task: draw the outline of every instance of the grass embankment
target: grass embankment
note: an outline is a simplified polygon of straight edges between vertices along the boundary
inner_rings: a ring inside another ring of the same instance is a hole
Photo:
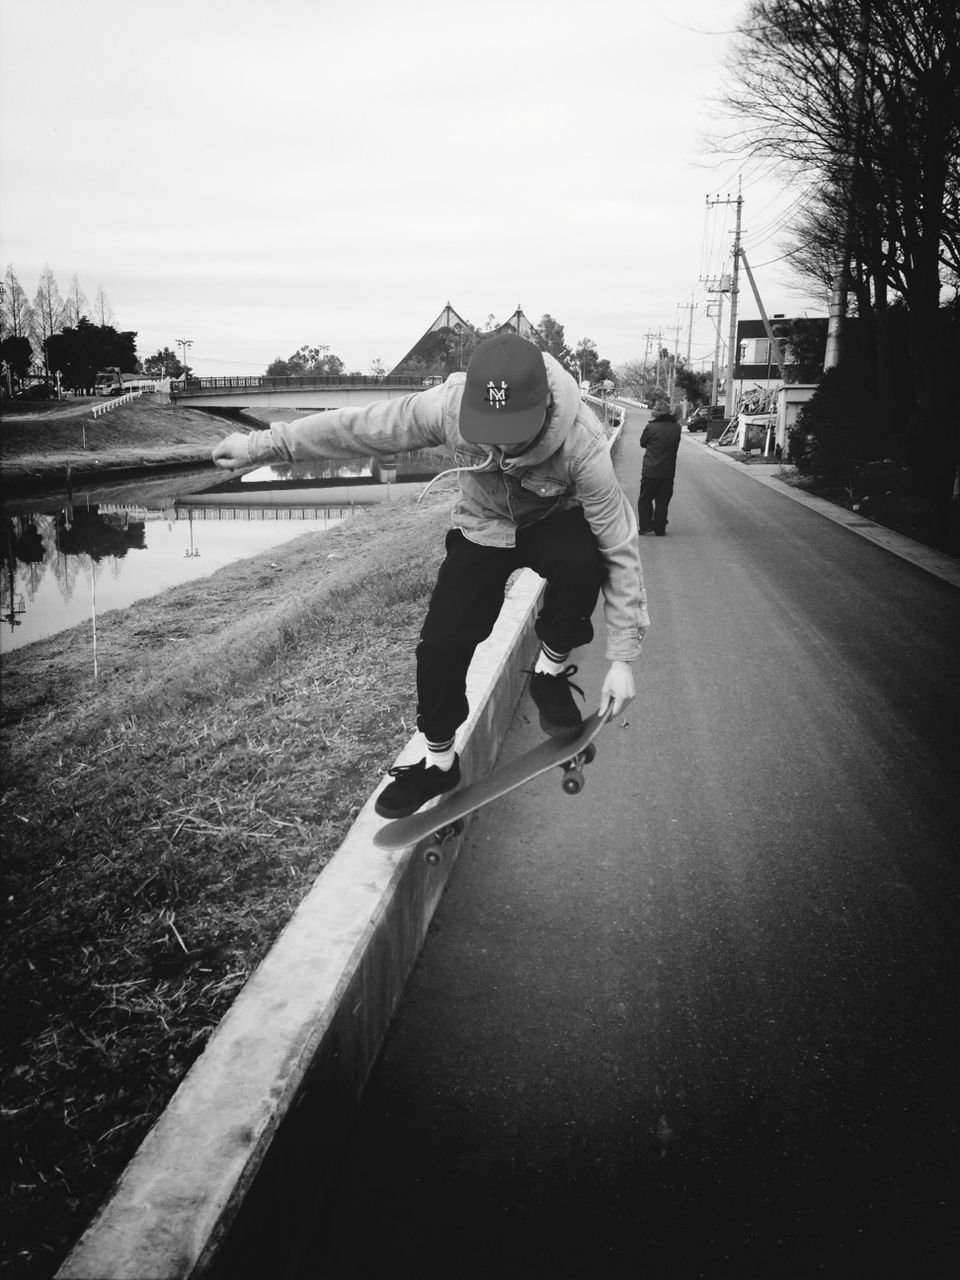
[[[199,409],[161,403],[156,396],[148,395],[115,407],[93,419],[92,410],[109,402],[101,398],[86,400],[68,399],[28,411],[7,401],[0,416],[0,475],[5,483],[63,475],[68,465],[74,474],[117,466],[137,467],[176,462],[208,461],[212,447],[236,426]]]
[[[89,625],[27,647],[3,659],[3,823],[7,877],[2,906],[2,1019],[5,1063],[2,1217],[6,1239],[1,1273],[27,1277],[51,1276],[237,993],[328,859],[415,725],[414,645],[442,551],[450,498],[432,494],[418,510],[404,499],[364,511],[325,535],[314,534],[98,620],[99,681],[94,685]]]

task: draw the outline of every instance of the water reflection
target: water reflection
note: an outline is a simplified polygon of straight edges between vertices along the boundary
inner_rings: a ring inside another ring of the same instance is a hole
[[[387,500],[437,473],[438,458],[427,452],[396,456],[396,470],[361,461],[270,466],[233,478],[209,465],[186,467],[174,473],[148,472],[132,480],[96,482],[85,490],[77,487],[4,497],[0,513],[0,618],[0,652],[5,652],[95,618],[97,612],[123,607],[174,586],[207,576],[219,568],[312,531],[322,531],[346,519],[357,506]]]
[[[374,478],[373,462],[355,462],[357,463],[323,462],[289,464],[275,463],[262,466],[244,474],[240,479],[241,485],[297,481],[353,481]]]
[[[176,585],[200,578],[229,563],[264,551],[308,532],[326,530],[349,516],[350,506],[242,507],[195,507],[178,503],[159,509],[92,503],[81,506],[67,505],[58,510],[0,517],[0,539],[3,555],[0,577],[0,651],[9,651],[92,618],[95,612],[125,606]]]
[[[329,461],[319,460],[289,464],[277,462],[261,466],[235,480],[234,485],[241,489],[252,485],[289,484],[293,482],[322,484],[328,486],[361,483],[379,483],[425,481],[452,464],[446,451],[441,449],[427,449],[418,451],[398,453],[387,458]],[[219,487],[225,490],[230,487],[229,482]]]

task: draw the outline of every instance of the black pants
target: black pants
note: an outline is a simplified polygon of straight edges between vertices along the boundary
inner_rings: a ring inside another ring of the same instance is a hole
[[[543,604],[535,625],[537,637],[555,652],[564,653],[589,642],[593,635],[591,619],[606,572],[593,534],[580,508],[570,509],[518,530],[516,548],[497,548],[474,544],[455,528],[446,537],[446,558],[441,566],[417,647],[418,728],[432,741],[446,741],[467,718],[466,675],[476,647],[490,635],[502,607],[506,583],[516,568],[529,567],[546,580]]]
[[[666,528],[668,506],[674,491],[674,478],[642,476],[638,504],[638,520],[640,532],[652,528],[658,533],[664,533]]]

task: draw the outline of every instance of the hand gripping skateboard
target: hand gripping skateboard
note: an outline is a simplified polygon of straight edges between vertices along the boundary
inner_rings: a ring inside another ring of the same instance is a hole
[[[585,784],[583,769],[596,755],[595,739],[611,716],[608,708],[602,712],[598,711],[585,720],[578,735],[573,739],[549,738],[521,756],[494,769],[491,773],[442,796],[434,806],[388,822],[374,834],[373,841],[376,846],[390,850],[405,849],[425,841],[424,859],[433,866],[439,863],[445,845],[464,831],[466,818],[474,811],[520,787],[556,766],[563,768],[562,789],[569,795],[579,794]]]

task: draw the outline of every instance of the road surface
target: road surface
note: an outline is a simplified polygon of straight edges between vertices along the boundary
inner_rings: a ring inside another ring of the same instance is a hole
[[[501,801],[473,824],[374,1075],[337,1183],[313,1229],[298,1277],[538,1277],[943,1278],[955,1264],[957,1027],[956,940],[960,591],[752,480],[685,436],[668,537],[641,539],[653,624],[638,671],[639,694],[621,722],[605,731],[583,795],[567,798],[552,775]],[[621,481],[633,501],[639,486],[641,414],[631,416],[618,456]],[[605,670],[600,614],[596,641],[576,655],[592,706]],[[539,739],[535,715],[524,699],[502,749],[512,757]]]

